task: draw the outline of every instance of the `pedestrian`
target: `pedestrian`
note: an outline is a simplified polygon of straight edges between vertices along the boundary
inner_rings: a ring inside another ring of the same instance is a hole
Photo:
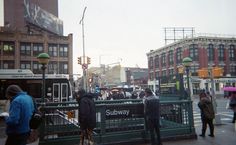
[[[207,124],[208,124],[210,129],[210,133],[209,135],[210,137],[214,137],[214,130],[213,119],[215,118],[215,114],[212,103],[210,100],[210,99],[205,92],[203,92],[199,94],[200,102],[199,100],[198,106],[200,109],[201,113],[202,129],[202,133],[198,136],[205,137],[206,130],[207,128]]]
[[[76,100],[78,101],[79,105],[79,125],[81,130],[80,141],[80,145],[83,145],[88,144],[93,145],[93,137],[92,139],[93,130],[96,126],[96,111],[95,104],[93,99],[93,95],[90,93],[86,93],[84,89],[78,91]]]
[[[229,106],[233,111],[234,112],[233,117],[232,123],[235,123],[236,117],[236,92],[232,92],[229,94],[231,94],[229,98],[230,98],[229,105]]]
[[[150,132],[151,140],[151,144],[154,145],[162,145],[161,139],[160,136],[160,111],[159,97],[154,94],[151,90],[152,89],[146,88],[145,91],[144,109],[144,113],[145,119],[147,126],[147,127]]]
[[[27,140],[30,134],[30,128],[29,123],[32,115],[34,111],[34,106],[33,101],[31,96],[27,95],[27,93],[22,91],[22,89],[17,85],[10,85],[6,90],[6,98],[10,100],[9,116],[4,117],[6,125],[7,125],[6,130],[7,138],[5,144],[6,145],[25,145],[27,144]]]

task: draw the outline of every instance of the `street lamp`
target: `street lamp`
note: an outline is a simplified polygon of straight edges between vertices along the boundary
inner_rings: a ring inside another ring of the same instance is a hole
[[[41,68],[43,72],[42,73],[42,101],[44,104],[45,94],[45,69],[48,67],[46,67],[49,61],[50,57],[47,53],[40,53],[37,57],[39,64],[43,65],[42,66]]]
[[[189,77],[189,73],[190,67],[192,63],[192,59],[189,57],[185,57],[182,62],[182,63],[186,70],[187,79],[187,83],[188,91],[189,98],[191,101],[190,94],[190,88]]]
[[[185,95],[184,90],[184,84],[183,79],[184,67],[185,66],[181,65],[179,66],[178,67],[178,72],[179,84],[179,88],[182,96],[181,99],[186,99],[186,97],[189,97]]]
[[[82,56],[83,60],[82,59],[83,64],[82,62],[83,68],[82,66],[83,70],[83,89],[87,91],[87,78],[86,71],[87,67],[84,67],[88,65],[85,63],[85,41],[84,36],[85,38],[84,33],[84,18],[87,7],[85,7],[83,13],[82,17],[79,23],[80,24],[82,25],[82,33],[83,47],[83,58]]]

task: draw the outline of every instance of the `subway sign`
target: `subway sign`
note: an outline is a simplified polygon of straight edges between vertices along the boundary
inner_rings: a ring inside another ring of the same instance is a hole
[[[124,118],[131,118],[133,117],[138,118],[142,118],[144,117],[143,112],[144,114],[143,110],[143,106],[144,108],[143,104],[127,104],[129,105],[123,104],[118,105],[106,106],[105,114],[106,118],[107,119]]]

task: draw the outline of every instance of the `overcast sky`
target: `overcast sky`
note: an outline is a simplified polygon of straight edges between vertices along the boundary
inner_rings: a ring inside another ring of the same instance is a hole
[[[152,49],[156,49],[165,46],[164,35],[164,27],[194,27],[196,33],[203,33],[226,34],[236,35],[236,13],[235,8],[236,4],[236,0],[59,0],[59,17],[64,23],[64,35],[68,35],[69,33],[73,33],[73,50],[74,73],[81,73],[81,67],[77,63],[77,57],[82,56],[83,52],[82,42],[82,26],[79,24],[85,5],[87,8],[84,19],[85,37],[85,55],[91,57],[91,66],[99,66],[99,57],[101,64],[107,64],[121,62],[122,66],[129,67],[133,67],[137,66],[142,67],[147,67],[147,58],[146,53]]]

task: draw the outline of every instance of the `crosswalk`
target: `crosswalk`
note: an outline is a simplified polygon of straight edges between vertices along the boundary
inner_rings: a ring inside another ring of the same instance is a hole
[[[222,124],[229,123],[231,123],[233,118],[233,112],[228,111],[226,112],[219,112],[220,117],[221,121]],[[201,125],[201,118],[200,111],[196,110],[193,111],[194,121],[194,125],[197,126]]]

